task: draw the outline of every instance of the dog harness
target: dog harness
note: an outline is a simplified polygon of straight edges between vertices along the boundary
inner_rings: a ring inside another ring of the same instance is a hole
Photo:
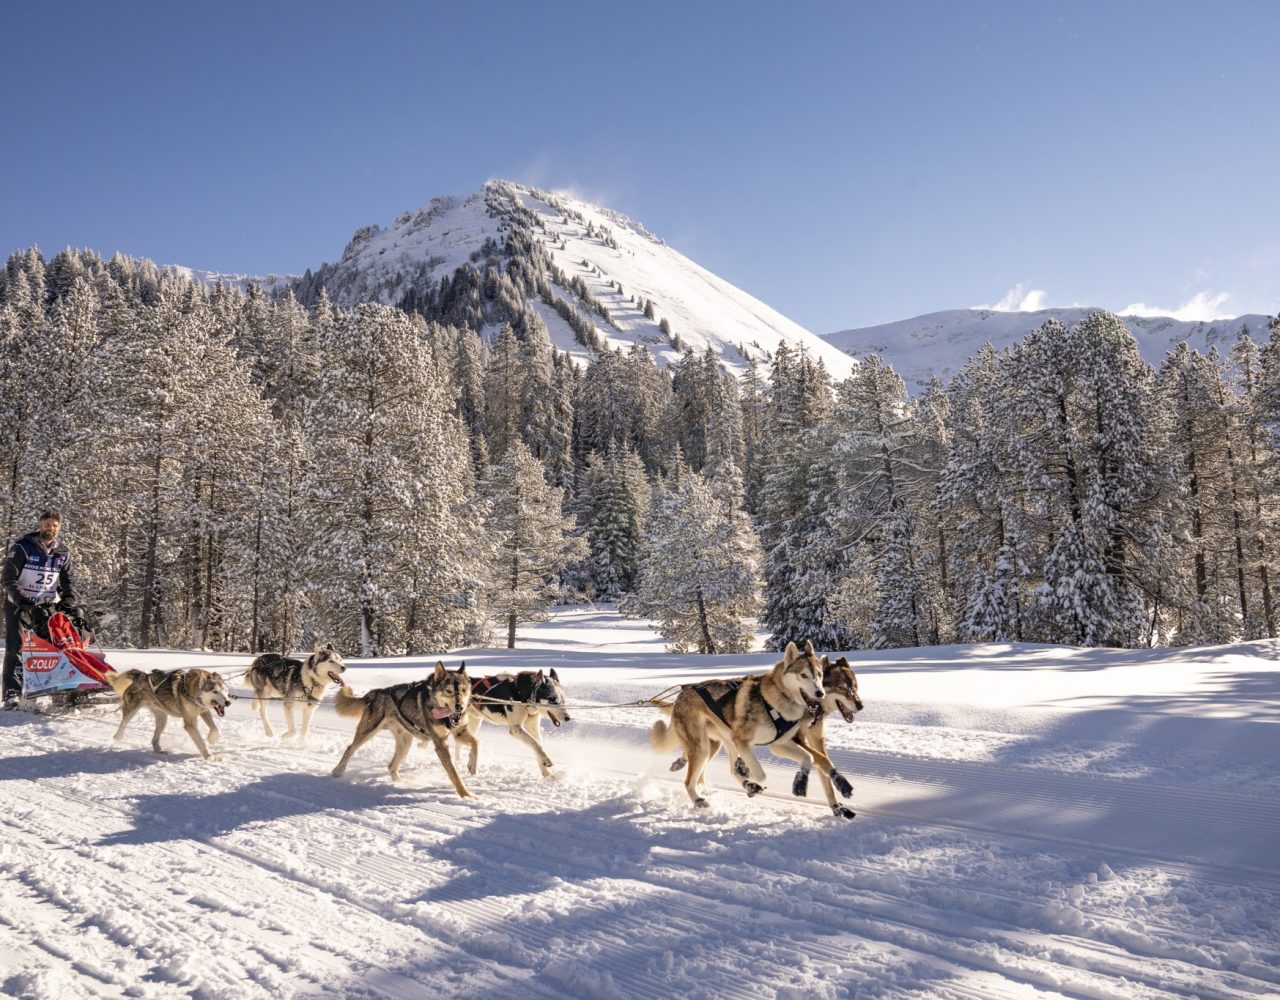
[[[485,711],[507,714],[511,706],[500,702],[517,701],[514,683],[511,678],[500,678],[496,676],[486,676],[472,681],[473,701],[478,698],[482,701],[476,706]]]
[[[735,696],[741,682],[727,681],[727,691],[719,699],[713,698],[708,689],[709,682],[693,685],[693,689],[697,692],[712,713],[725,725],[730,726],[724,715],[724,709]],[[789,720],[782,716],[764,697],[761,692],[761,699],[766,709],[775,731],[774,737],[763,745],[768,745],[779,740],[799,724],[800,720]]]

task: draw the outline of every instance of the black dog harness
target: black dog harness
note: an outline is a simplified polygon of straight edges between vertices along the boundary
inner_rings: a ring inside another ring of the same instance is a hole
[[[471,681],[473,700],[478,699],[477,706],[483,710],[507,715],[513,707],[513,703],[520,703],[530,706],[539,706],[538,696],[547,682],[539,683],[534,674],[525,672],[512,677],[488,676]],[[545,704],[553,706],[560,705],[553,691]]]
[[[724,715],[724,709],[735,697],[741,682],[728,680],[726,692],[719,699],[713,698],[708,689],[710,682],[693,685],[693,689],[697,692],[712,713],[724,724],[730,726]],[[800,720],[787,720],[767,701],[761,692],[761,698],[775,730],[774,738],[761,745],[768,745],[788,734],[799,724]]]
[[[501,678],[494,675],[472,680],[472,689],[473,701],[479,699],[478,707],[486,711],[506,715],[512,706],[504,703],[520,700],[516,696],[516,686],[512,678]]]

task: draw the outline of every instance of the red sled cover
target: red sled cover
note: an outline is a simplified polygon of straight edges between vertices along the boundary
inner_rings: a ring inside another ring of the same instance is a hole
[[[21,654],[24,694],[28,696],[65,690],[98,690],[106,688],[105,673],[109,668],[106,663],[84,647],[83,641],[66,615],[59,612],[50,617],[49,631],[52,642],[47,642],[31,631],[23,629]]]

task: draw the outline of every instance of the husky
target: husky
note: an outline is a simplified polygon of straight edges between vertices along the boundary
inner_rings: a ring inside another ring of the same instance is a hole
[[[181,717],[185,730],[203,757],[210,758],[209,750],[196,725],[197,718],[203,719],[209,730],[208,743],[219,741],[220,733],[213,720],[213,712],[222,718],[229,702],[229,690],[225,678],[214,672],[197,668],[170,671],[156,670],[150,672],[134,669],[121,673],[109,668],[104,675],[106,681],[121,699],[122,720],[112,740],[120,741],[132,717],[143,707],[150,710],[156,722],[151,746],[156,753],[163,753],[160,738],[169,716]]]
[[[299,744],[305,744],[312,717],[330,683],[341,685],[345,666],[335,647],[330,643],[317,648],[304,660],[284,657],[278,654],[265,654],[256,658],[243,679],[254,691],[253,707],[261,715],[265,736],[272,737],[274,732],[267,718],[267,699],[282,699],[287,731],[283,738],[290,739],[295,736],[294,705],[303,704]]]
[[[388,728],[397,743],[388,769],[393,781],[400,781],[399,770],[414,740],[432,743],[443,766],[459,796],[468,798],[471,794],[457,773],[444,742],[450,731],[457,728],[469,707],[472,689],[463,664],[455,671],[447,670],[442,662],[437,661],[433,673],[425,679],[370,691],[358,699],[346,684],[342,684],[334,698],[336,714],[346,717],[360,717],[355,736],[332,773],[335,777],[343,774],[354,752],[378,732]]]
[[[825,718],[837,710],[847,722],[853,723],[855,713],[864,709],[858,694],[857,679],[847,659],[841,656],[834,665],[825,654],[822,659],[824,694],[818,709],[803,717],[791,740],[810,753],[816,750],[823,758],[828,758],[824,735]],[[837,817],[848,819],[854,818],[854,812],[836,801],[835,792],[836,787],[845,798],[851,797],[853,788],[846,778],[833,766],[819,773],[829,805]],[[793,781],[793,794],[798,797],[806,797],[810,770],[809,765],[803,763]],[[670,768],[673,772],[682,769],[688,762],[682,751]]]
[[[822,668],[810,641],[802,653],[793,642],[787,645],[782,658],[768,673],[731,680],[713,680],[683,686],[670,709],[671,723],[659,720],[650,730],[650,743],[661,753],[681,746],[689,764],[685,787],[694,806],[705,809],[708,803],[699,793],[706,764],[724,743],[734,778],[740,781],[749,797],[762,791],[767,777],[752,747],[766,744],[777,754],[810,766],[815,757],[826,771],[831,767],[829,759],[792,740],[807,713],[817,712],[823,697]]]
[[[527,670],[516,674],[504,673],[472,680],[472,698],[463,723],[454,733],[456,744],[469,744],[468,774],[476,775],[478,755],[478,733],[483,721],[506,726],[510,735],[529,746],[533,751],[543,777],[549,776],[553,762],[546,753],[540,740],[540,720],[545,715],[557,728],[571,719],[564,707],[565,697],[554,668],[548,672]]]
[[[848,659],[841,655],[833,665],[825,654],[821,660],[824,693],[819,710],[804,718],[793,740],[816,757],[828,758],[824,733],[826,716],[838,711],[846,722],[852,724],[856,713],[864,708],[859,696],[857,678]],[[846,819],[854,819],[854,811],[837,802],[835,791],[837,787],[844,798],[852,797],[853,788],[847,779],[832,767],[818,772],[828,804],[835,816]],[[803,798],[807,793],[810,766],[803,763],[793,782],[793,795]]]

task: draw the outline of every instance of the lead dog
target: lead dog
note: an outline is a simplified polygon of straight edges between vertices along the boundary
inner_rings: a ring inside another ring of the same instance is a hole
[[[846,657],[840,657],[834,665],[825,654],[821,659],[824,693],[818,708],[803,717],[791,740],[808,750],[816,750],[821,756],[829,759],[826,748],[824,730],[826,717],[838,711],[847,723],[853,723],[855,713],[864,709],[859,696],[856,676]],[[819,774],[829,806],[835,816],[851,820],[857,814],[836,801],[836,787],[845,798],[851,797],[853,788],[846,778],[833,766],[828,770],[820,770]],[[803,764],[793,780],[792,793],[798,797],[807,796],[810,765]],[[682,753],[671,765],[672,772],[687,766],[686,756]]]
[[[828,759],[824,733],[826,717],[838,711],[846,722],[852,724],[856,713],[864,709],[858,693],[857,678],[848,660],[842,656],[833,665],[825,654],[821,659],[824,693],[819,710],[805,717],[794,737],[795,742],[813,752],[814,756]],[[834,815],[847,820],[855,817],[854,811],[837,802],[835,788],[846,798],[852,797],[853,787],[832,765],[828,770],[820,770],[819,775],[828,803]],[[793,794],[800,798],[806,796],[810,767],[803,763],[793,782]]]
[[[169,716],[181,717],[185,730],[203,757],[210,758],[209,750],[196,725],[196,719],[204,719],[209,731],[209,743],[216,743],[221,735],[213,720],[213,713],[223,717],[229,700],[229,690],[225,678],[214,672],[196,668],[170,671],[155,670],[150,672],[134,669],[121,673],[109,668],[105,673],[105,680],[121,699],[122,718],[113,740],[120,741],[132,717],[144,707],[151,711],[155,720],[152,747],[156,753],[162,753],[160,738]]]
[[[285,740],[295,736],[294,707],[296,703],[303,703],[301,730],[298,743],[305,743],[312,717],[330,683],[341,685],[345,666],[338,651],[329,643],[322,647],[317,646],[304,661],[275,654],[265,654],[256,658],[245,676],[245,683],[251,686],[254,692],[253,708],[260,713],[265,735],[271,737],[274,733],[267,717],[267,699],[282,699],[287,728]]]
[[[545,752],[540,739],[540,719],[545,716],[557,727],[571,719],[564,707],[565,697],[554,668],[548,672],[527,670],[515,674],[505,673],[472,680],[472,698],[462,726],[454,731],[456,743],[469,745],[468,773],[473,775],[477,772],[478,749],[478,733],[483,721],[506,726],[510,735],[529,746],[533,751],[543,777],[549,776],[553,762]]]
[[[671,722],[657,721],[650,731],[651,745],[660,752],[682,747],[689,764],[685,787],[693,804],[701,809],[709,805],[699,792],[706,764],[724,743],[734,778],[740,780],[749,797],[762,791],[767,777],[752,747],[767,744],[777,754],[810,766],[816,757],[826,771],[831,767],[830,760],[791,740],[807,713],[817,710],[824,695],[821,684],[822,668],[810,641],[802,653],[793,642],[786,647],[783,657],[769,673],[730,680],[712,680],[682,687],[671,709]]]
[[[381,730],[386,729],[394,736],[396,747],[387,769],[394,781],[400,780],[399,770],[414,740],[433,744],[444,768],[459,796],[467,798],[470,794],[455,768],[443,741],[450,731],[459,725],[470,703],[471,686],[463,663],[457,671],[448,671],[442,662],[437,661],[433,673],[425,679],[370,691],[358,699],[344,683],[335,696],[335,710],[339,716],[360,718],[353,740],[332,772],[335,777],[343,774],[354,752]]]

